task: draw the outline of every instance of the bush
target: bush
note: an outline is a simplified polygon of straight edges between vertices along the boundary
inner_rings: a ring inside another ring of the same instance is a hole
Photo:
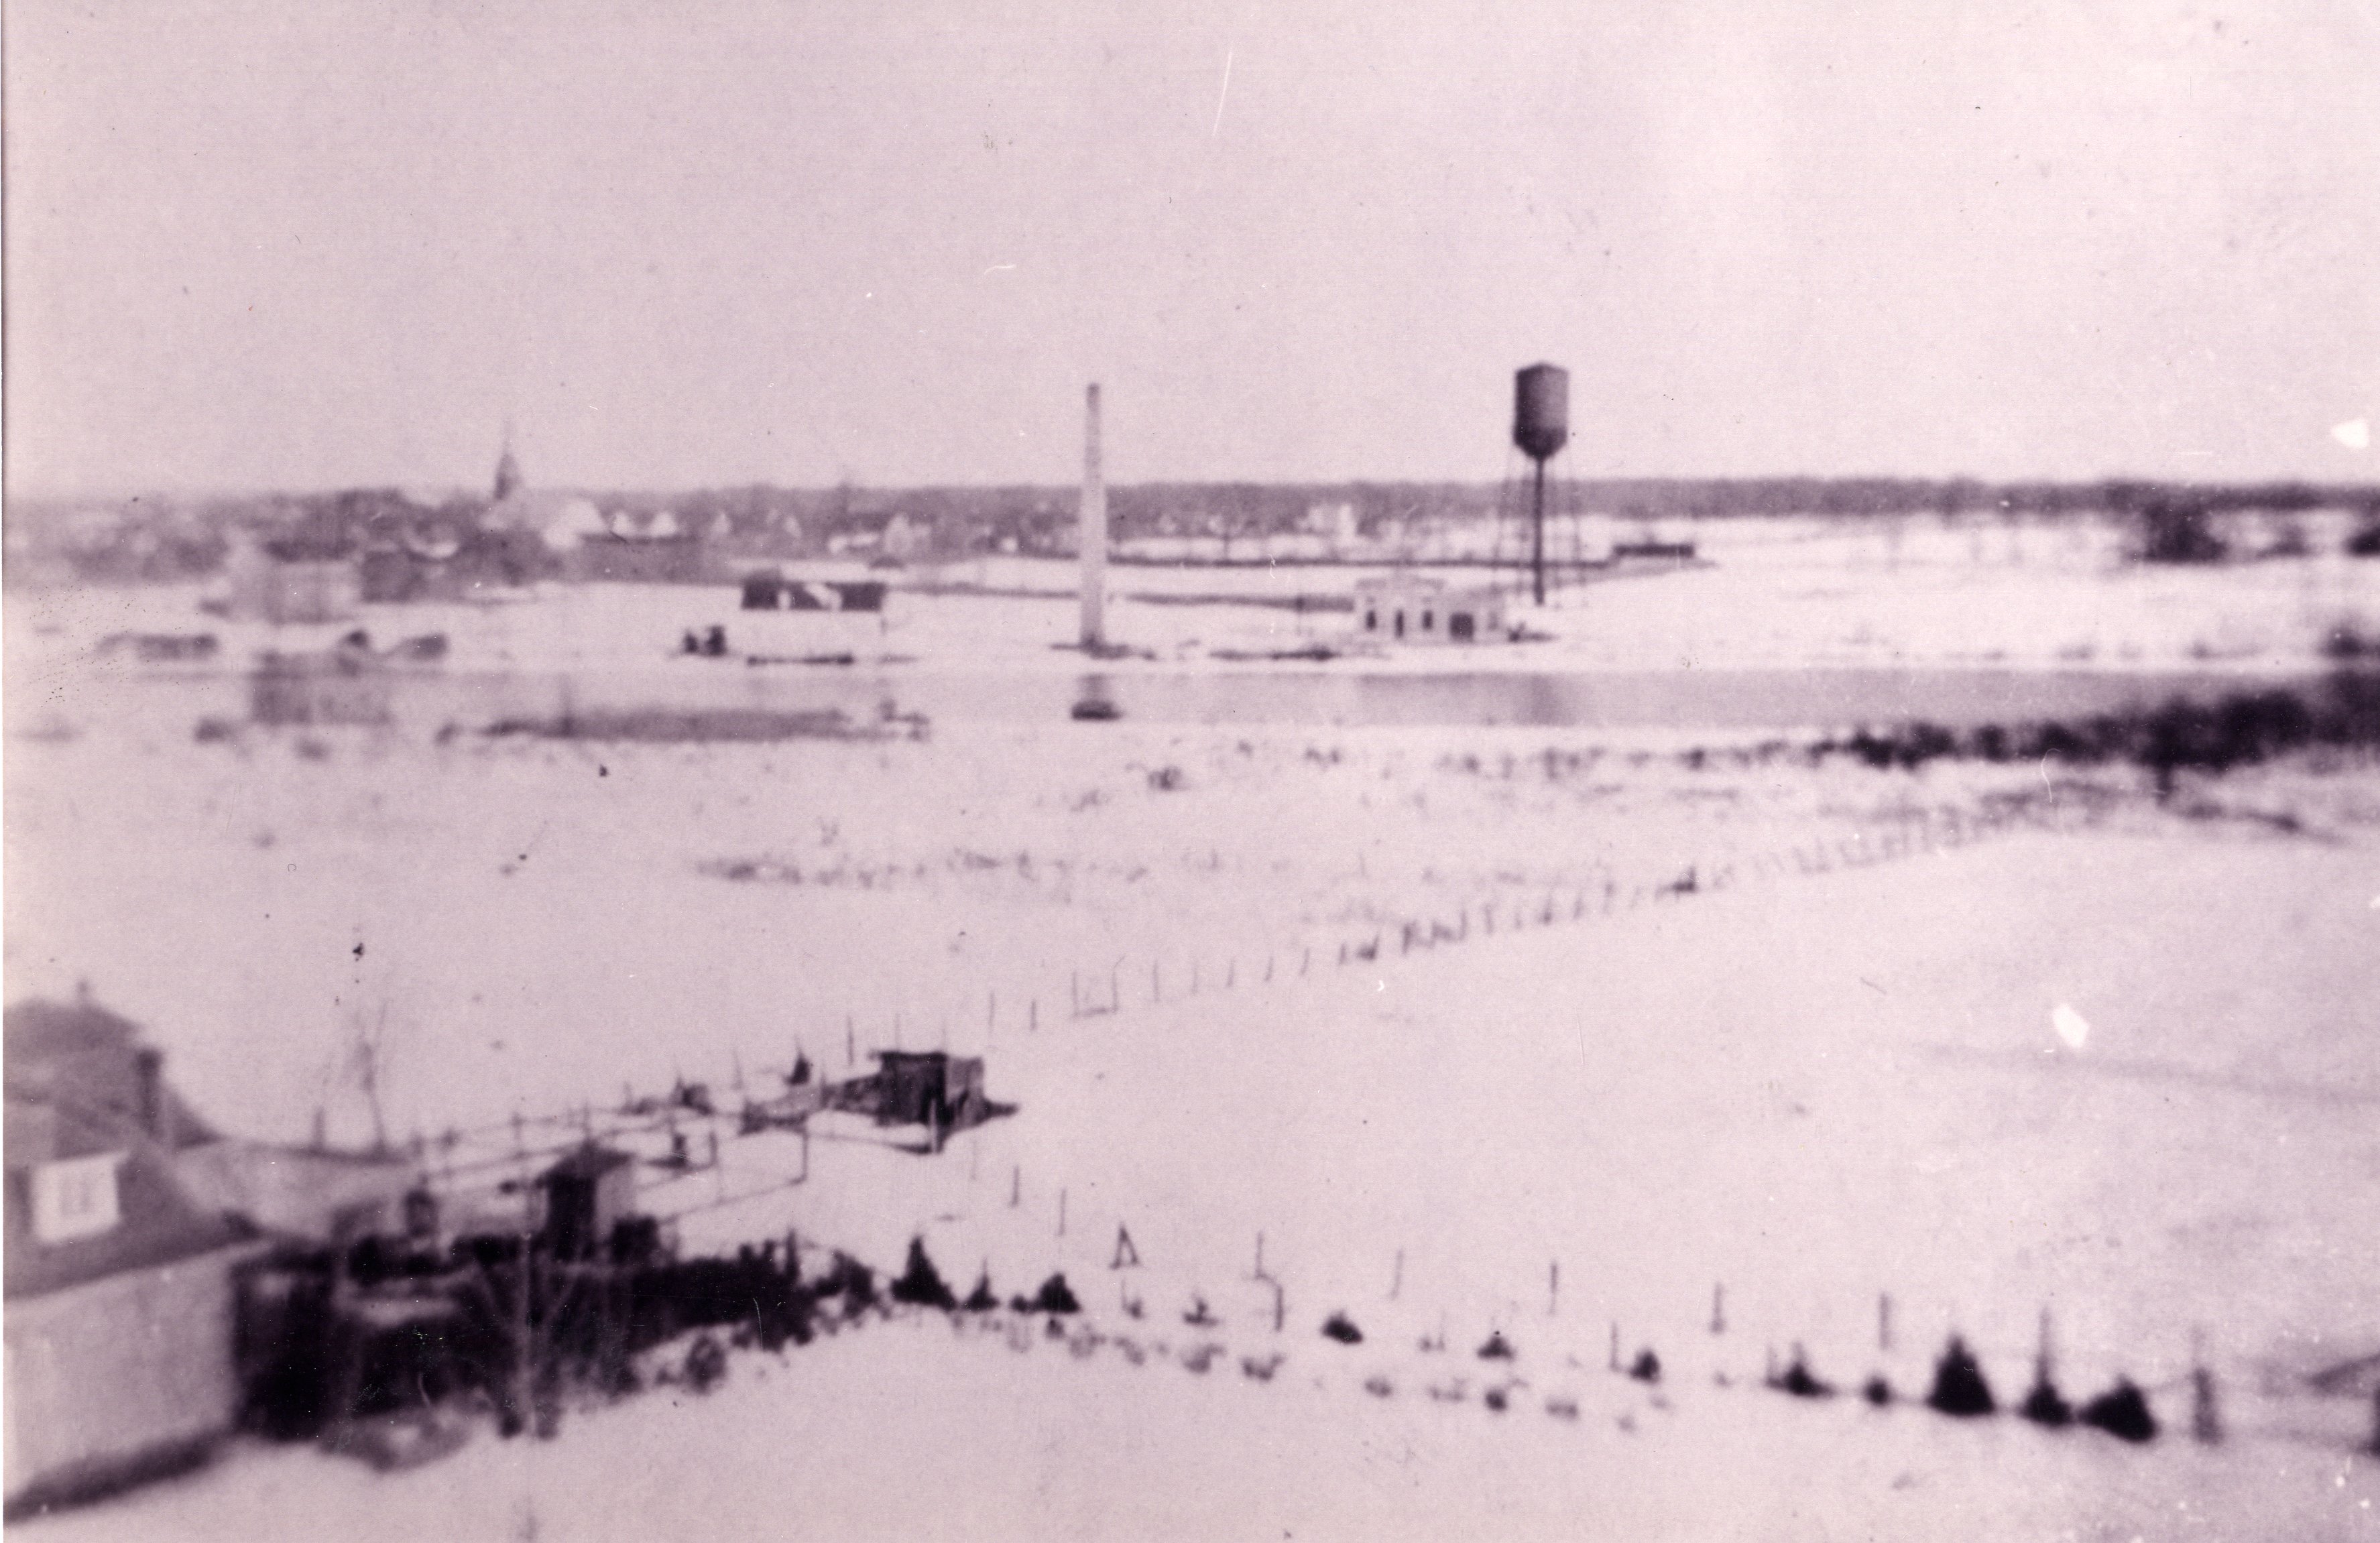
[[[1928,1406],[1942,1414],[1963,1417],[1987,1415],[1997,1412],[1997,1403],[1978,1362],[1961,1338],[1953,1336],[1937,1366],[1935,1383],[1927,1400]]]
[[[2225,545],[2213,530],[2208,509],[2197,501],[2158,500],[2145,504],[2140,512],[2143,526],[2140,554],[2143,561],[2165,564],[2205,564],[2221,562],[2228,553]]]
[[[2051,1382],[2045,1377],[2036,1381],[2020,1410],[2021,1415],[2029,1421],[2053,1428],[2061,1428],[2070,1423],[2073,1417],[2071,1408]]]
[[[1341,1343],[1351,1344],[1362,1343],[1364,1336],[1361,1331],[1343,1312],[1333,1312],[1321,1327],[1324,1336]]]
[[[1835,1390],[1833,1386],[1816,1378],[1808,1368],[1804,1355],[1797,1345],[1792,1364],[1777,1384],[1780,1390],[1793,1396],[1804,1398],[1826,1398],[1833,1396]]]
[[[696,1336],[686,1355],[683,1375],[685,1382],[698,1393],[706,1393],[724,1379],[727,1368],[726,1350],[713,1335],[706,1332]]]
[[[2350,662],[2367,658],[2380,658],[2380,638],[2367,635],[2352,621],[2342,621],[2331,626],[2324,636],[2322,651],[2326,658],[2339,662]]]
[[[2158,1428],[2143,1391],[2127,1378],[2119,1378],[2114,1387],[2085,1403],[2079,1416],[2081,1423],[2105,1431],[2129,1442],[2145,1442],[2154,1439]]]
[[[1077,1313],[1082,1309],[1062,1272],[1055,1273],[1044,1282],[1028,1310],[1054,1315]]]
[[[828,1271],[818,1283],[817,1294],[820,1297],[839,1295],[844,1299],[846,1311],[856,1313],[876,1302],[876,1285],[873,1273],[868,1267],[848,1255],[837,1251]]]
[[[890,1294],[894,1301],[909,1305],[934,1307],[948,1311],[957,1308],[956,1298],[929,1258],[919,1237],[913,1237],[904,1273],[891,1285]]]

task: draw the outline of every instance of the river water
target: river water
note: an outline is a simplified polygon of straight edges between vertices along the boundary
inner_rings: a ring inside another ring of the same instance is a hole
[[[1927,721],[1951,727],[2081,718],[2185,699],[2208,702],[2245,689],[2321,689],[2317,673],[2249,676],[2223,673],[1841,668],[1641,672],[1387,674],[1322,668],[1229,673],[1147,671],[1010,674],[821,666],[754,667],[731,660],[690,661],[666,672],[538,674],[426,671],[403,679],[395,701],[401,722],[476,728],[495,721],[657,708],[794,712],[835,710],[867,720],[891,709],[936,720],[1025,723],[1063,722],[1077,700],[1102,699],[1131,721],[1173,724],[1440,727],[1498,725],[1574,729],[1804,730]]]

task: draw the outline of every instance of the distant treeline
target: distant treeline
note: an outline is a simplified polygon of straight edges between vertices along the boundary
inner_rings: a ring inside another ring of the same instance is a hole
[[[1936,759],[1971,759],[1993,761],[2052,761],[2075,767],[2130,763],[2154,772],[2160,793],[2170,792],[2176,773],[2186,769],[2218,772],[2314,747],[2365,750],[2380,747],[2380,673],[2343,669],[2313,692],[2284,688],[2233,693],[2209,703],[2177,698],[2156,708],[2100,714],[2079,720],[1980,725],[1962,732],[1920,721],[1883,728],[1863,727],[1848,736],[1822,741],[1809,748],[1814,762],[1842,754],[1875,768],[1916,769]]]
[[[2143,527],[2143,555],[2160,560],[2211,560],[2223,553],[2213,529],[2222,516],[2247,511],[2287,516],[2318,509],[2342,510],[2358,522],[2357,550],[2380,551],[2380,485],[2283,482],[2203,484],[2121,480],[2082,482],[1799,477],[1741,479],[1558,479],[1550,490],[1555,510],[1642,522],[1791,516],[2015,519],[2112,515]],[[217,570],[232,529],[254,531],[285,554],[346,555],[443,539],[473,549],[501,539],[501,559],[532,577],[542,558],[524,531],[483,529],[489,499],[459,492],[432,504],[386,487],[317,493],[109,501],[11,500],[9,555],[63,559],[88,579],[184,578]],[[633,524],[669,512],[674,528],[728,556],[800,557],[840,547],[835,538],[883,539],[897,521],[917,553],[1050,553],[1071,549],[1077,498],[1073,486],[1030,486],[799,489],[753,484],[674,492],[551,490],[535,495],[550,502],[577,498]],[[1512,483],[1345,481],[1315,483],[1152,482],[1111,488],[1111,516],[1119,538],[1215,537],[1239,541],[1305,531],[1329,539],[1366,539],[1492,521],[1518,507]]]

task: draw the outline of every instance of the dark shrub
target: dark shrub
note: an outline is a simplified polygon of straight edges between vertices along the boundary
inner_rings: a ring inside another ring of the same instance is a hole
[[[877,1288],[873,1273],[867,1266],[839,1250],[834,1256],[829,1270],[817,1286],[815,1294],[820,1297],[841,1295],[848,1312],[856,1312],[875,1303]]]
[[[1825,1398],[1833,1396],[1835,1390],[1833,1386],[1818,1379],[1809,1370],[1804,1357],[1798,1347],[1791,1365],[1776,1386],[1793,1396],[1806,1398]]]
[[[1865,766],[1879,770],[1890,767],[1897,759],[1897,751],[1891,740],[1877,735],[1863,725],[1854,735],[1846,747]]]
[[[2119,1378],[2114,1387],[2087,1402],[2079,1415],[2080,1422],[2131,1442],[2149,1442],[2157,1433],[2157,1426],[2143,1391],[2127,1378]]]
[[[1354,1344],[1363,1343],[1363,1333],[1343,1312],[1335,1312],[1323,1323],[1322,1331],[1326,1337],[1342,1343]]]
[[[2197,499],[2166,498],[2149,502],[2140,509],[2143,526],[2140,553],[2143,561],[2167,564],[2201,564],[2220,562],[2227,554],[2223,541],[2214,533],[2208,509]]]
[[[1044,1282],[1035,1298],[1030,1310],[1051,1314],[1073,1314],[1080,1312],[1080,1306],[1062,1273],[1055,1273]]]
[[[924,1248],[921,1238],[913,1236],[904,1273],[891,1285],[890,1294],[894,1301],[910,1305],[935,1307],[947,1311],[955,1309],[957,1303],[954,1295],[935,1267]]]
[[[686,1355],[683,1373],[686,1383],[697,1392],[707,1392],[723,1379],[727,1369],[726,1351],[714,1335],[705,1332],[696,1336]]]
[[[977,1313],[995,1310],[999,1306],[999,1300],[990,1286],[987,1269],[979,1277],[973,1290],[963,1304],[965,1310]]]
[[[1934,1385],[1926,1402],[1931,1408],[1947,1415],[1964,1417],[1995,1414],[1997,1403],[1978,1363],[1961,1337],[1953,1336],[1937,1364]]]
[[[2045,1377],[2035,1382],[2020,1410],[2021,1415],[2029,1421],[2053,1428],[2061,1428],[2070,1423],[2073,1417],[2070,1406],[2051,1382]]]
[[[1888,1379],[1879,1374],[1871,1376],[1863,1388],[1863,1396],[1871,1406],[1883,1407],[1890,1405],[1894,1400],[1894,1391]]]
[[[1478,1358],[1491,1360],[1512,1360],[1515,1354],[1512,1346],[1500,1330],[1494,1330],[1477,1350]]]
[[[1632,1379],[1647,1383],[1658,1383],[1662,1374],[1661,1363],[1656,1353],[1649,1348],[1641,1349],[1627,1373]]]

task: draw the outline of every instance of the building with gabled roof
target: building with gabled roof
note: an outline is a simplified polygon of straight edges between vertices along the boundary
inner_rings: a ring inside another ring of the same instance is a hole
[[[6,1503],[12,1517],[200,1461],[237,1418],[240,1396],[234,1358],[234,1271],[263,1248],[253,1228],[195,1199],[176,1174],[176,1155],[213,1136],[163,1080],[161,1059],[128,1021],[88,1002],[24,1002],[6,1012]]]

